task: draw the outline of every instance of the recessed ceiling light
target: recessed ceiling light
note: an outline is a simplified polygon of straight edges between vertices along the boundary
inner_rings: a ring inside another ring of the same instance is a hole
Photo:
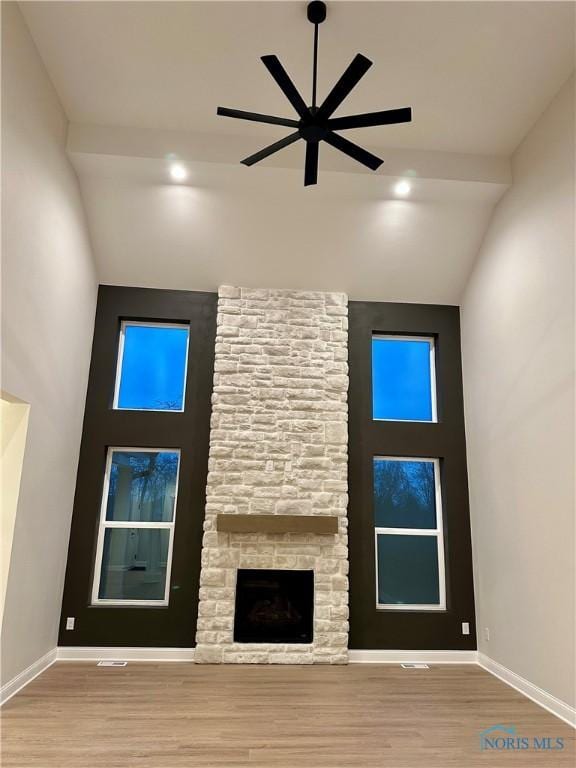
[[[395,195],[403,197],[406,196],[411,192],[411,186],[408,181],[404,180],[400,180],[402,181],[397,182],[394,188]]]
[[[173,181],[179,182],[184,181],[188,178],[188,173],[185,167],[180,164],[175,163],[170,166],[170,175]]]

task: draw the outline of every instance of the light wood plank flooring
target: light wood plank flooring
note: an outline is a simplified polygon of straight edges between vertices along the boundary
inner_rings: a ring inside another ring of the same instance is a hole
[[[559,767],[575,765],[574,732],[566,725],[478,667],[472,665],[432,667],[428,670],[405,670],[393,665],[351,665],[347,667],[200,666],[184,663],[145,664],[132,662],[126,668],[97,668],[94,663],[61,662],[54,665],[6,704],[2,711],[2,768],[132,768],[390,768]],[[567,746],[562,752],[480,752],[479,731],[497,723],[515,724],[519,735],[563,737]]]

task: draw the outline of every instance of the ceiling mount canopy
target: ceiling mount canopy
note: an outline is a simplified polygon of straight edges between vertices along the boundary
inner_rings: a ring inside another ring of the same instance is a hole
[[[347,129],[411,122],[412,116],[410,107],[332,118],[333,114],[372,65],[371,61],[361,54],[357,54],[319,107],[317,101],[318,27],[326,19],[326,4],[320,0],[314,0],[307,5],[307,18],[314,26],[312,91],[312,104],[308,107],[277,57],[273,55],[261,56],[262,61],[296,112],[297,119],[278,117],[222,107],[218,107],[217,115],[295,128],[294,132],[243,160],[243,164],[250,166],[303,138],[306,143],[304,186],[317,184],[318,170],[319,142],[324,141],[370,169],[375,171],[384,161],[336,132]]]

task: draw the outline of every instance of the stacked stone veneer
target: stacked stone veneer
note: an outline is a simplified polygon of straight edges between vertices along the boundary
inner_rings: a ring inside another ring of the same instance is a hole
[[[212,418],[195,661],[199,663],[346,663],[348,634],[347,462],[347,297],[340,293],[248,289],[224,286],[219,292]],[[238,568],[291,569],[314,569],[314,635],[312,644],[249,644],[233,642],[236,573]],[[296,534],[226,533],[216,532],[217,513],[337,515],[338,535]]]

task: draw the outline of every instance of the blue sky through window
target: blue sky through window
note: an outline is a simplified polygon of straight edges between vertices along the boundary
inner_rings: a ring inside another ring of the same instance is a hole
[[[432,405],[432,387],[430,357],[430,344],[429,340],[398,338],[382,338],[374,336],[372,340],[372,373],[373,419],[425,421],[432,421],[434,417]]]
[[[134,325],[126,324],[124,328],[124,346],[117,403],[117,407],[121,409],[166,410],[183,410],[183,405],[187,352],[189,329],[184,327]]]

